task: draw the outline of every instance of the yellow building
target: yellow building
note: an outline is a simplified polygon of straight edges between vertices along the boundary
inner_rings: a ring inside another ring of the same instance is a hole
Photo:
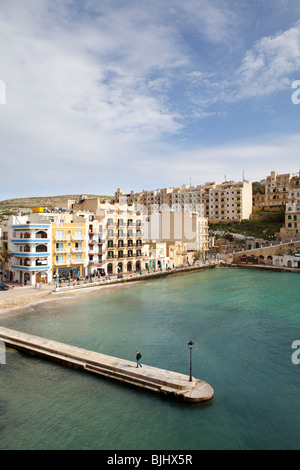
[[[53,223],[52,227],[52,231],[53,277],[58,274],[60,278],[73,278],[86,276],[87,272],[87,258],[86,254],[87,250],[87,232],[86,223]]]

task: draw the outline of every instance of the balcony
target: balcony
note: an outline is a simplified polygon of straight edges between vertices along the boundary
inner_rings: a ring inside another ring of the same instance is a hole
[[[53,265],[58,266],[63,266],[68,265],[70,264],[70,260],[62,260],[58,261],[54,260]]]
[[[70,251],[70,248],[63,248],[59,249],[61,248],[57,248],[53,251],[56,253],[70,253],[71,249]]]

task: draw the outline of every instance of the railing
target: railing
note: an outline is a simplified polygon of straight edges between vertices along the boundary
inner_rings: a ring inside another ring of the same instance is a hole
[[[70,253],[71,249],[70,251],[70,248],[65,248],[59,249],[61,248],[57,248],[53,251],[56,253]]]

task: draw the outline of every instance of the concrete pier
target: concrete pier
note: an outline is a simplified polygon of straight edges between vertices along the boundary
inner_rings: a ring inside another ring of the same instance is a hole
[[[153,367],[143,364],[142,368],[136,368],[136,362],[129,361],[95,352],[36,336],[2,327],[0,327],[0,341],[4,342],[8,348],[19,350],[28,354],[45,358],[72,368],[78,369],[103,376],[168,396],[175,397],[183,401],[194,403],[203,403],[211,401],[214,395],[214,391],[212,387],[204,381],[193,378],[190,383],[189,376],[182,374]]]

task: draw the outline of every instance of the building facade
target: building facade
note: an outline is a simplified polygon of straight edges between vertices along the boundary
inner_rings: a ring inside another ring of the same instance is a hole
[[[266,177],[265,192],[265,200],[266,206],[272,206],[285,205],[288,201],[290,185],[291,175],[290,173],[284,174],[279,174],[275,171],[272,171],[270,175]]]
[[[125,203],[102,204],[97,211],[96,218],[102,226],[103,242],[103,249],[105,246],[105,271],[108,275],[113,274],[120,274],[125,273],[140,272],[141,269],[145,269],[145,262],[143,254],[143,248],[144,242],[143,238],[144,216],[140,212],[135,210],[133,206],[129,205]]]
[[[51,277],[52,253],[51,245],[52,235],[52,230],[51,223],[41,223],[34,217],[32,218],[11,216],[8,220],[4,221],[2,226],[7,242],[7,246],[12,255],[7,277],[9,281],[27,284],[35,284],[35,282],[48,282]]]
[[[208,218],[210,223],[218,223],[224,221],[240,221],[244,219],[249,219],[252,212],[253,199],[252,198],[252,183],[245,180],[241,182],[225,182],[221,184],[213,182],[208,182],[202,185],[193,186],[184,185],[179,188],[169,188],[159,189],[152,191],[144,191],[140,193],[135,193],[125,194],[119,188],[115,195],[116,201],[121,196],[126,196],[128,200],[128,204],[138,204],[146,209],[148,214],[154,213],[165,210],[167,205],[173,212],[185,210],[188,211],[196,211],[203,217]]]

